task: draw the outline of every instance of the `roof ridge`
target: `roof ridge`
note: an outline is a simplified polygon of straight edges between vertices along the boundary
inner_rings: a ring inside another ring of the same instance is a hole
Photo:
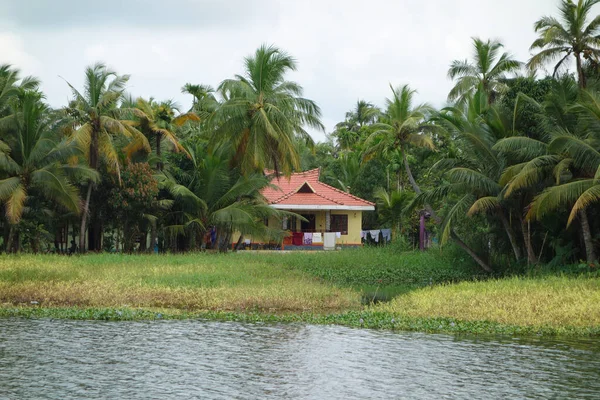
[[[336,203],[340,205],[344,205],[344,203],[328,197],[315,191],[314,194],[316,194],[316,195],[332,202]]]
[[[274,200],[271,204],[275,204],[290,197],[298,191],[291,190],[293,191],[291,191],[286,193],[280,197]]]
[[[356,200],[361,201],[370,205],[376,206],[375,205],[375,203],[366,200],[341,190],[325,183],[320,181],[318,181],[318,183],[331,189],[337,192],[348,196]]]

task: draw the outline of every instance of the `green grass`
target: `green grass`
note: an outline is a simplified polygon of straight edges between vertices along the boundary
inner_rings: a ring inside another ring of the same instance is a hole
[[[547,335],[600,336],[600,279],[593,275],[562,276],[538,274],[531,277],[484,280],[472,263],[453,252],[399,253],[386,249],[358,249],[327,253],[244,253],[221,255],[197,254],[158,256],[134,256],[106,254],[71,257],[39,255],[0,256],[0,316],[40,317],[112,320],[183,318],[200,318],[254,322],[298,322],[320,324],[338,324],[355,327],[459,333],[490,333],[514,335]],[[365,300],[391,299],[390,302],[364,305]]]

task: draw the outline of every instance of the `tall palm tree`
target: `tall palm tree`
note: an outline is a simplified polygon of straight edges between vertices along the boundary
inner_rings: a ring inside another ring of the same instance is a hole
[[[92,169],[98,170],[101,158],[109,170],[120,175],[118,150],[115,146],[113,138],[116,134],[138,142],[150,153],[150,146],[147,140],[138,130],[124,122],[121,118],[122,111],[118,107],[128,80],[128,75],[120,76],[100,62],[86,69],[85,73],[84,92],[80,92],[67,82],[72,91],[74,98],[65,111],[72,119],[72,140],[81,147]],[[80,251],[85,251],[85,235],[90,208],[91,195],[95,185],[91,180],[88,184],[87,193],[82,212],[80,229],[79,246]],[[95,249],[97,242],[97,238],[89,245]]]
[[[506,233],[516,259],[521,259],[521,250],[515,233],[509,221],[510,209],[504,198],[503,187],[499,181],[505,168],[505,160],[493,147],[497,140],[508,134],[502,117],[495,106],[484,106],[486,93],[479,91],[469,101],[466,112],[454,107],[445,109],[438,115],[438,122],[450,132],[461,151],[456,158],[442,159],[433,167],[447,171],[445,175],[450,183],[445,187],[438,188],[446,196],[450,193],[459,195],[460,199],[447,215],[443,223],[442,240],[446,240],[451,236],[453,223],[464,215],[485,214],[499,221]]]
[[[495,149],[510,154],[516,155],[517,162],[505,170],[502,180],[506,185],[504,193],[506,197],[513,197],[514,193],[537,187],[546,188],[542,193],[535,197],[528,208],[527,215],[528,220],[537,220],[565,206],[572,207],[567,226],[577,218],[580,224],[588,261],[593,262],[597,261],[587,210],[588,206],[600,200],[600,192],[596,181],[600,176],[600,148],[598,144],[600,137],[600,98],[594,93],[583,90],[580,102],[574,106],[570,103],[565,103],[562,94],[564,84],[556,85],[555,90],[559,89],[560,93],[552,93],[543,104],[538,104],[529,98],[528,101],[544,112],[543,118],[549,133],[541,140],[520,136],[503,139],[496,144]],[[572,116],[580,122],[574,125]]]
[[[171,101],[164,101],[160,103],[155,102],[154,99],[147,100],[139,98],[133,111],[138,119],[133,125],[141,131],[148,139],[153,138],[156,155],[159,160],[157,164],[157,169],[162,170],[162,164],[161,160],[163,142],[169,142],[176,151],[185,151],[177,138],[175,131],[184,124],[191,121],[200,121],[200,118],[193,112],[178,114],[179,110],[177,105]],[[133,143],[126,149],[130,152],[137,150],[137,146]]]
[[[397,149],[401,150],[404,167],[411,185],[416,193],[420,194],[421,190],[413,176],[407,156],[410,148],[415,147],[434,149],[434,143],[429,133],[435,130],[436,126],[427,119],[433,110],[428,104],[413,106],[413,98],[416,92],[406,85],[395,88],[390,85],[393,95],[391,99],[386,99],[386,111],[380,118],[380,122],[373,125],[373,133],[365,140],[365,157],[369,158],[376,154],[385,157]]]
[[[261,171],[265,168],[272,168],[278,175],[281,171],[288,174],[299,167],[299,156],[294,142],[298,137],[308,142],[313,141],[304,127],[325,130],[320,120],[321,111],[314,101],[301,97],[304,89],[295,82],[285,80],[285,73],[296,70],[296,61],[289,55],[276,47],[263,45],[253,55],[245,59],[245,74],[222,82],[218,89],[225,100],[218,109],[213,119],[217,128],[214,134],[214,142],[231,142],[236,150],[234,161],[246,173]]]
[[[20,93],[12,102],[12,115],[2,123],[5,143],[0,143],[0,170],[5,177],[0,182],[0,201],[5,203],[6,217],[12,226],[8,246],[12,245],[17,225],[21,220],[28,204],[37,203],[44,199],[54,202],[69,212],[79,213],[80,209],[79,191],[69,178],[75,176],[81,177],[96,181],[98,176],[96,172],[85,166],[67,163],[67,159],[78,154],[78,149],[73,145],[65,141],[59,142],[51,128],[50,110],[42,101],[42,96],[39,92],[20,89]]]
[[[232,233],[236,231],[242,234],[258,234],[264,236],[283,235],[283,231],[266,227],[263,222],[265,218],[287,214],[269,206],[261,195],[259,191],[269,185],[269,179],[263,173],[255,173],[244,176],[230,169],[228,161],[230,151],[227,146],[218,147],[208,154],[201,144],[186,147],[190,156],[188,167],[176,175],[166,171],[158,175],[159,183],[174,197],[180,218],[176,219],[180,222],[169,226],[170,230],[180,234],[188,234],[195,231],[201,239],[211,227],[216,228],[218,247],[221,251],[226,250],[231,242]]]
[[[600,0],[562,0],[559,8],[560,20],[549,16],[544,16],[535,23],[535,31],[541,36],[531,44],[531,50],[541,50],[529,60],[528,65],[529,69],[536,69],[546,63],[558,60],[554,68],[554,76],[571,55],[575,60],[580,88],[586,88],[586,79],[583,68],[583,58],[589,59],[594,57],[597,59],[600,55],[600,15],[595,16],[588,24],[588,18],[594,5],[599,4]]]
[[[535,198],[527,215],[533,219],[538,219],[564,206],[570,206],[571,210],[567,223],[567,227],[576,219],[580,219],[588,263],[595,263],[599,260],[594,246],[591,228],[587,215],[587,211],[589,207],[600,202],[600,96],[596,93],[585,91],[582,94],[582,100],[578,107],[583,119],[587,120],[585,133],[575,134],[565,130],[560,130],[553,136],[549,149],[555,154],[563,154],[567,156],[562,163],[562,170],[569,169],[574,179],[565,183],[558,181],[559,185],[550,187]]]
[[[498,95],[506,91],[508,87],[504,81],[510,73],[516,72],[521,68],[522,63],[512,58],[511,55],[505,52],[500,54],[503,44],[496,40],[490,40],[484,41],[479,38],[473,38],[473,61],[463,60],[454,60],[451,64],[448,74],[449,78],[457,82],[450,92],[447,100],[465,103],[468,98],[473,96],[477,90],[481,89],[487,94],[488,104],[491,104]]]
[[[10,101],[18,95],[20,90],[35,90],[39,85],[39,79],[32,77],[21,78],[19,70],[14,68],[8,64],[2,64],[0,67],[0,118],[5,117],[11,113]]]
[[[208,85],[187,83],[181,89],[182,93],[186,93],[193,96],[193,102],[190,111],[196,113],[200,118],[205,119],[213,113],[215,112],[219,105],[219,102],[214,94],[215,92],[214,88]]]

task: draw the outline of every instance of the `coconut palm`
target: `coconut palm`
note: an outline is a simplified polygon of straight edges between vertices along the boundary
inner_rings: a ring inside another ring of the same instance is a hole
[[[216,228],[218,248],[222,251],[226,250],[231,242],[232,233],[236,231],[242,234],[260,235],[264,237],[283,235],[283,231],[265,226],[263,221],[270,216],[280,216],[287,213],[276,210],[268,205],[259,191],[269,185],[269,179],[263,174],[249,174],[245,176],[231,170],[228,161],[230,152],[226,146],[216,149],[209,153],[200,145],[186,146],[190,157],[187,169],[173,174],[167,171],[158,176],[159,182],[174,197],[177,208],[174,212],[178,213],[177,222],[168,226],[171,231],[180,234],[189,234],[195,231],[201,239],[211,227]]]
[[[219,143],[230,142],[235,147],[234,163],[240,166],[244,173],[250,173],[268,168],[273,169],[278,175],[281,171],[288,174],[299,167],[299,156],[294,142],[298,138],[312,143],[312,139],[306,130],[305,126],[320,130],[325,129],[320,121],[321,111],[314,101],[302,98],[303,88],[295,82],[285,80],[285,73],[296,70],[296,62],[291,56],[276,47],[263,45],[253,55],[245,59],[245,74],[223,81],[218,89],[225,100],[216,112],[213,121],[217,127],[214,133],[213,141]]]
[[[425,104],[414,106],[413,99],[416,92],[406,85],[395,88],[390,85],[393,95],[391,99],[386,99],[386,111],[380,118],[380,122],[373,125],[373,131],[365,142],[365,159],[378,155],[386,157],[397,149],[401,149],[403,162],[408,178],[415,192],[420,195],[421,191],[411,171],[408,159],[409,148],[416,147],[434,149],[433,141],[429,133],[437,128],[427,119],[433,110],[429,105]]]
[[[538,104],[530,99],[526,99],[543,112],[544,123],[549,131],[547,136],[539,140],[520,136],[508,138],[500,141],[496,144],[495,149],[513,155],[516,162],[505,171],[501,180],[506,186],[504,195],[511,198],[515,193],[537,187],[547,188],[534,199],[528,208],[527,219],[537,220],[565,206],[572,207],[567,226],[577,218],[580,223],[588,261],[594,262],[597,258],[594,248],[591,230],[586,210],[589,205],[599,200],[593,196],[598,190],[593,182],[596,176],[600,177],[600,148],[597,144],[600,137],[600,116],[599,99],[596,94],[583,91],[582,101],[574,107],[570,104],[565,104],[560,88],[565,85],[556,85],[555,90],[559,88],[559,93],[552,93],[543,104]],[[573,115],[580,124],[573,124]]]
[[[78,154],[78,149],[65,141],[59,142],[51,128],[50,110],[42,101],[42,96],[39,92],[20,89],[20,93],[12,103],[12,114],[3,121],[5,143],[0,143],[0,170],[5,177],[0,182],[0,202],[4,203],[6,216],[12,227],[8,247],[12,245],[17,226],[21,220],[28,206],[39,206],[43,199],[58,205],[67,211],[79,213],[80,209],[79,191],[69,178],[76,176],[96,181],[98,176],[96,172],[87,167],[76,164],[67,163],[67,159]]]
[[[439,114],[437,121],[449,131],[460,149],[458,157],[440,160],[433,168],[446,171],[445,175],[449,182],[447,186],[436,189],[446,197],[450,194],[458,195],[460,199],[446,216],[442,225],[442,241],[445,241],[452,236],[452,225],[465,215],[485,214],[500,222],[505,231],[517,260],[521,259],[521,251],[513,228],[509,221],[510,208],[504,199],[503,186],[499,181],[506,165],[504,158],[492,148],[498,139],[508,134],[502,117],[495,106],[484,106],[486,94],[479,90],[469,101],[466,111],[455,108],[446,108]]]
[[[528,67],[535,70],[546,63],[558,61],[554,67],[554,77],[571,55],[575,60],[580,88],[586,88],[586,79],[583,68],[583,59],[597,59],[600,55],[600,16],[596,15],[593,19],[589,21],[594,5],[599,4],[600,0],[562,0],[559,8],[560,20],[550,16],[543,17],[534,24],[535,30],[541,36],[531,44],[531,50],[540,50],[528,61]]]
[[[182,93],[186,93],[193,96],[193,102],[190,111],[196,113],[200,118],[205,119],[215,112],[219,105],[219,102],[214,95],[215,91],[211,86],[207,85],[186,83],[181,89]]]
[[[400,234],[402,227],[403,220],[407,214],[409,206],[414,197],[414,192],[396,190],[389,192],[382,188],[377,188],[374,193],[374,197],[377,203],[379,219],[381,223],[392,227],[392,235],[395,239]]]
[[[567,223],[567,227],[576,219],[580,221],[586,252],[587,260],[591,263],[597,262],[598,258],[594,248],[592,233],[587,213],[589,207],[600,202],[600,96],[596,93],[584,91],[582,95],[582,100],[577,108],[582,114],[582,118],[588,122],[586,130],[578,134],[563,130],[558,130],[552,139],[549,148],[554,154],[562,154],[566,156],[558,166],[562,167],[556,171],[559,185],[550,187],[533,200],[528,216],[533,219],[539,219],[551,212],[565,206],[572,207]],[[570,170],[572,179],[565,183],[560,181],[560,173],[567,169]]]
[[[158,159],[161,160],[163,142],[168,142],[175,151],[185,151],[178,140],[175,131],[184,124],[191,121],[200,121],[200,119],[194,112],[190,112],[183,114],[178,114],[179,110],[177,104],[171,101],[166,101],[158,103],[153,99],[147,100],[139,98],[136,102],[133,112],[137,116],[137,120],[133,125],[145,135],[147,139],[154,139],[154,148]],[[138,149],[138,143],[133,143],[128,146],[127,151],[132,152]],[[157,164],[157,170],[162,170],[162,163],[160,160]]]
[[[140,143],[143,148],[150,153],[150,146],[147,140],[138,130],[124,122],[121,118],[122,111],[119,106],[129,75],[120,76],[100,62],[86,69],[85,73],[84,92],[80,92],[67,82],[72,91],[74,99],[65,111],[72,119],[72,140],[83,150],[91,168],[98,170],[101,158],[109,171],[116,173],[118,177],[120,173],[118,150],[115,146],[113,136],[121,136]],[[82,212],[80,230],[80,251],[85,251],[85,235],[90,208],[91,195],[95,185],[89,181]],[[95,240],[90,242],[90,246],[96,250],[98,242]]]
[[[39,79],[32,77],[21,78],[19,70],[14,68],[8,64],[2,64],[0,67],[0,118],[5,117],[11,113],[10,101],[18,95],[20,90],[35,90],[39,85]]]
[[[503,44],[495,40],[490,40],[484,41],[479,38],[473,38],[473,61],[465,60],[454,60],[451,64],[448,74],[449,78],[457,82],[448,95],[448,101],[457,101],[464,104],[468,98],[473,96],[477,90],[481,89],[487,94],[488,104],[490,104],[502,93],[506,91],[508,87],[505,81],[509,74],[516,72],[521,68],[522,63],[514,59],[510,54],[505,52],[500,54]]]

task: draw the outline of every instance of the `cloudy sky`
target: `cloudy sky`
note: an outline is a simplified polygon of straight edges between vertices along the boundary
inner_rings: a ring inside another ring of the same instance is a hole
[[[107,0],[90,2],[81,0],[3,0],[0,10],[0,63],[11,63],[28,75],[40,77],[49,103],[56,107],[63,106],[71,95],[62,77],[77,87],[82,87],[84,67],[101,60],[121,74],[132,74],[128,91],[137,96],[176,100],[186,109],[192,100],[179,92],[185,82],[209,84],[216,87],[220,81],[242,71],[242,59],[263,43],[273,44],[286,50],[298,60],[299,70],[289,77],[305,87],[305,96],[318,102],[323,112],[323,120],[329,132],[358,99],[365,99],[381,106],[389,92],[389,84],[409,84],[419,92],[418,100],[441,106],[452,84],[446,77],[448,66],[453,59],[464,59],[470,55],[472,36],[501,39],[508,51],[521,60],[529,59],[529,46],[534,39],[533,22],[542,15],[555,14],[558,0],[274,0]],[[324,140],[324,133],[313,132],[315,139]]]

